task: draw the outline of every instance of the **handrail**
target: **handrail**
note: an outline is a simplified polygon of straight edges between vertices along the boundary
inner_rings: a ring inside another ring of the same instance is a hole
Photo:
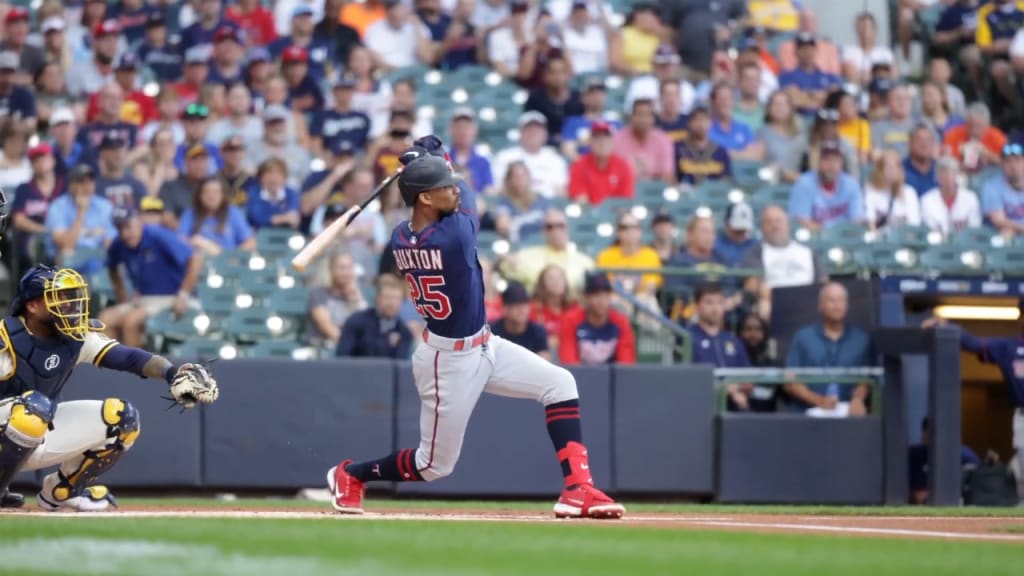
[[[748,268],[725,268],[710,271],[687,267],[636,268],[620,267],[597,267],[594,271],[616,274],[658,274],[672,276],[699,276],[730,277],[744,278],[754,276],[758,277],[763,276],[763,270]]]
[[[675,336],[673,340],[673,351],[677,352],[683,363],[690,363],[691,337],[690,332],[677,323],[672,321],[658,310],[641,301],[630,291],[626,289],[618,282],[613,282],[613,287],[617,295],[631,305],[635,315],[642,314],[654,320],[659,326]],[[673,359],[665,363],[675,363]]]
[[[876,386],[878,378],[884,376],[884,369],[879,367],[833,367],[807,367],[777,368],[768,367],[764,368],[715,368],[714,375],[719,385],[753,382],[763,384],[775,385],[796,382],[816,384],[837,382],[848,383],[857,383],[870,381]]]

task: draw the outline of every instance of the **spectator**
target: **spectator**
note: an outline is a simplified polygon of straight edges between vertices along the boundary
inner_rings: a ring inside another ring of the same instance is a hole
[[[573,314],[581,308],[570,293],[565,271],[559,266],[554,264],[549,264],[538,275],[531,305],[529,319],[543,327],[547,335],[548,350],[559,350],[560,325],[565,317]]]
[[[323,37],[315,34],[314,10],[310,5],[298,4],[292,11],[291,27],[289,35],[279,38],[268,45],[268,49],[272,56],[286,62],[290,50],[293,55],[291,62],[298,62],[294,55],[301,53],[307,56],[300,60],[306,64],[308,73],[312,80],[318,83],[333,77],[337,50],[329,37]],[[317,2],[313,5],[321,4]]]
[[[0,51],[12,53],[17,59],[17,83],[21,85],[29,85],[29,79],[33,77],[45,61],[45,55],[40,48],[27,42],[30,25],[31,15],[26,8],[19,6],[11,6],[4,18],[3,41],[0,45]]]
[[[929,127],[923,124],[915,127],[911,134],[908,156],[903,160],[903,167],[906,181],[915,191],[919,197],[936,186],[936,159],[938,155],[938,148],[935,137],[935,132]]]
[[[871,78],[871,69],[874,64],[881,63],[892,64],[895,59],[892,51],[889,47],[877,44],[877,21],[871,12],[866,11],[858,14],[855,25],[856,35],[856,44],[844,46],[842,53],[843,65],[843,78],[847,81],[857,85],[866,85]]]
[[[591,77],[584,81],[582,97],[582,112],[577,115],[567,117],[562,127],[560,139],[560,147],[564,156],[571,161],[575,161],[581,155],[589,152],[589,141],[592,131],[592,123],[603,122],[609,125],[616,131],[621,127],[618,119],[618,114],[607,111],[607,90],[604,79],[600,77]]]
[[[73,64],[71,51],[65,33],[66,23],[63,17],[55,15],[42,18],[42,7],[38,16],[41,20],[40,27],[42,38],[42,44],[43,62],[49,62],[55,65],[60,72],[61,79],[63,80],[64,72],[70,69]],[[40,68],[36,70],[35,77],[39,75]]]
[[[989,179],[984,186],[982,196],[982,210],[989,223],[1003,234],[1024,234],[1024,146],[1020,143],[1011,143],[1004,146],[1001,159],[1002,174]]]
[[[853,146],[840,137],[838,128],[840,116],[838,112],[833,109],[825,108],[818,111],[814,119],[801,163],[801,170],[805,172],[819,169],[821,147],[825,142],[835,143],[838,147],[842,159],[841,164],[843,171],[855,177],[859,174],[859,165],[857,153]]]
[[[1011,103],[1017,101],[1018,95],[1014,82],[1009,56],[1009,49],[1016,32],[1024,26],[1024,8],[1015,0],[995,0],[978,8],[975,41],[981,52],[990,62],[989,72],[999,93],[1005,102]]]
[[[785,70],[779,78],[780,87],[788,93],[791,100],[802,114],[810,116],[823,106],[828,93],[840,85],[841,81],[834,73],[827,72],[818,66],[817,40],[813,34],[802,33],[796,37],[797,64],[795,68]]]
[[[79,104],[75,102],[65,88],[63,73],[56,62],[48,61],[40,69],[33,81],[34,94],[30,91],[35,103],[35,117],[30,117],[19,121],[26,124],[30,124],[34,121],[37,125],[46,126],[54,109],[72,107],[80,108]],[[24,110],[11,110],[12,104],[10,100],[13,95],[12,91],[8,91],[7,96],[0,97],[0,112],[4,105],[9,118],[18,118],[24,114]],[[23,107],[27,100],[16,98],[14,105]],[[0,84],[2,84],[4,72],[0,69]],[[9,68],[7,74],[13,77],[13,68]],[[21,87],[24,91],[29,88]],[[13,59],[9,64],[13,64]]]
[[[632,110],[634,102],[645,99],[655,101],[655,108],[664,113],[664,103],[660,101],[663,86],[667,83],[678,85],[679,114],[688,114],[696,101],[696,93],[692,84],[684,80],[679,80],[679,70],[680,58],[672,46],[664,43],[658,47],[651,60],[652,73],[635,77],[630,83],[625,99],[625,110]]]
[[[682,113],[682,104],[680,92],[680,83],[673,81],[661,82],[659,97],[660,109],[656,117],[656,124],[658,128],[664,131],[674,145],[684,142],[688,137],[688,117]],[[691,104],[690,109],[694,109]]]
[[[288,47],[282,52],[281,61],[281,70],[288,87],[288,105],[291,110],[304,114],[314,114],[324,108],[325,100],[318,83],[310,74],[309,55],[305,48],[293,45]]]
[[[513,3],[503,0],[482,0],[475,4],[470,21],[473,26],[479,29],[482,34],[486,37],[492,32],[505,24],[509,19],[511,13],[510,6]]]
[[[453,111],[449,124],[449,149],[450,161],[454,169],[464,174],[463,180],[474,190],[478,193],[482,193],[492,188],[494,184],[490,159],[478,151],[477,142],[478,130],[474,109],[467,107],[459,107]]]
[[[749,269],[756,269],[764,271],[763,280],[755,277],[753,285],[747,285],[747,292],[760,293],[762,285],[769,290],[778,287],[804,286],[827,280],[827,276],[817,257],[810,248],[792,238],[789,219],[785,211],[780,206],[770,205],[761,210],[761,241],[745,254],[740,266]]]
[[[429,55],[422,63],[429,65],[436,65],[444,53],[443,45],[453,21],[452,16],[442,9],[441,0],[416,0],[414,3],[415,15],[420,23],[424,25],[429,33],[427,39],[429,45]]]
[[[870,123],[861,117],[854,94],[845,90],[839,90],[830,94],[827,100],[826,107],[838,113],[837,133],[841,140],[854,150],[859,163],[866,162],[872,150],[871,129]],[[828,106],[834,102],[836,106]]]
[[[336,357],[365,357],[407,359],[411,354],[413,338],[411,331],[399,318],[399,313],[405,293],[404,285],[397,277],[390,275],[381,275],[377,281],[377,291],[375,307],[352,313],[345,322],[336,349]]]
[[[697,2],[677,2],[665,4],[663,9],[665,22],[675,31],[675,45],[687,66],[691,81],[703,80],[710,72],[712,55],[716,48],[732,39],[746,14],[746,0],[723,0],[715,3]]]
[[[186,52],[195,47],[209,48],[213,43],[216,32],[224,27],[236,27],[236,23],[223,19],[222,0],[200,0],[196,12],[196,21],[181,31],[180,47],[182,51]]]
[[[917,192],[906,183],[902,160],[896,151],[889,150],[882,153],[875,162],[870,178],[865,188],[865,211],[869,227],[874,230],[906,226],[918,226],[922,223]]]
[[[38,262],[42,261],[42,255],[37,248],[46,235],[45,219],[54,200],[64,193],[65,181],[63,177],[57,175],[52,148],[48,143],[43,142],[29,149],[28,155],[32,168],[32,178],[15,189],[10,211],[13,229],[17,232],[12,236],[19,270],[26,270]]]
[[[197,193],[200,185],[207,177],[209,154],[207,148],[200,144],[195,144],[185,153],[185,167],[176,179],[165,181],[158,194],[165,206],[165,227],[174,230],[179,230],[179,220],[185,211],[193,207],[193,199]]]
[[[1009,50],[1009,54],[1014,73],[1018,79],[1024,78],[1024,27],[1016,33]]]
[[[251,95],[247,87],[240,82],[231,86],[227,92],[227,114],[212,124],[209,129],[206,137],[212,143],[219,146],[232,136],[239,136],[244,142],[254,142],[263,138],[263,123],[251,113],[252,105]]]
[[[99,176],[96,182],[96,194],[110,201],[114,207],[137,207],[139,200],[146,195],[147,191],[143,183],[132,176],[126,174],[126,143],[115,133],[104,138],[100,143],[99,162]]]
[[[419,20],[414,18],[409,8],[399,0],[383,0],[386,10],[386,17],[369,26],[363,36],[364,43],[373,55],[373,60],[376,67],[384,72],[410,66],[418,63],[429,64],[433,62],[434,47],[430,39],[430,32]]]
[[[181,79],[183,60],[183,53],[179,45],[169,42],[166,23],[162,14],[154,13],[147,17],[145,28],[145,38],[135,49],[149,76],[155,81],[162,83],[171,83],[176,82]]]
[[[570,244],[568,224],[564,211],[557,209],[551,209],[545,214],[543,222],[544,245],[523,248],[503,259],[500,267],[507,279],[520,281],[530,290],[535,286],[542,271],[549,266],[556,266],[562,269],[567,277],[570,293],[579,294],[583,287],[584,275],[594,267],[594,260],[583,251]]]
[[[559,146],[562,129],[567,117],[583,115],[584,110],[579,94],[570,88],[570,72],[568,60],[561,56],[554,56],[546,61],[544,65],[543,79],[544,87],[531,93],[523,108],[528,111],[536,111],[544,115],[549,130],[548,145]]]
[[[981,3],[977,0],[956,0],[948,4],[939,17],[932,40],[935,52],[944,54],[962,64],[975,89],[979,94],[984,84],[981,73],[983,60],[981,51],[975,41],[978,18],[977,12]]]
[[[596,263],[599,268],[638,269],[645,271],[635,274],[620,271],[613,274],[613,279],[621,284],[625,290],[641,295],[652,295],[662,285],[662,277],[656,270],[661,269],[661,261],[657,253],[651,248],[642,244],[642,234],[640,222],[632,213],[626,212],[618,217],[616,224],[616,234],[614,243],[599,254]]]
[[[1002,131],[991,125],[990,113],[985,103],[977,102],[968,107],[964,124],[954,127],[947,132],[943,144],[945,150],[960,160],[963,170],[970,174],[998,164],[1001,151],[1007,142],[1007,137]]]
[[[230,199],[230,203],[236,206],[246,206],[248,202],[248,192],[254,185],[254,179],[251,173],[245,166],[245,157],[246,145],[242,137],[235,135],[224,140],[221,146],[221,153],[223,160],[223,167],[217,175],[221,180]]]
[[[613,363],[622,364],[636,364],[635,337],[628,318],[620,312],[612,308],[612,286],[607,276],[601,272],[587,276],[584,291],[584,306],[567,315],[561,324],[558,356],[561,363],[565,365],[597,365]]]
[[[356,46],[350,52],[346,74],[352,75],[356,81],[352,103],[352,109],[365,113],[371,120],[370,138],[376,138],[382,135],[387,131],[390,118],[392,99],[392,86],[387,80],[378,80],[374,75],[374,69],[370,53],[366,47]]]
[[[775,91],[766,102],[764,124],[759,133],[759,139],[764,143],[765,153],[765,164],[775,171],[782,182],[794,182],[799,176],[800,164],[806,152],[807,144],[800,119],[796,114],[789,97],[785,92]]]
[[[180,223],[177,230],[180,236],[187,239],[190,245],[198,251],[209,256],[215,256],[225,250],[251,250],[255,248],[256,243],[253,231],[241,210],[232,204],[222,181],[216,178],[205,178],[197,188],[190,207],[182,213]]]
[[[345,74],[335,82],[332,92],[334,105],[332,109],[326,109],[316,114],[310,128],[310,132],[313,152],[318,156],[329,150],[337,149],[341,141],[348,142],[354,151],[364,151],[368,142],[371,125],[369,117],[363,112],[354,110],[352,106],[356,79]]]
[[[494,165],[494,177],[496,181],[504,181],[507,168],[512,162],[521,161],[526,164],[531,175],[533,188],[537,193],[546,198],[564,197],[568,178],[568,168],[563,158],[553,149],[545,145],[548,139],[547,119],[537,111],[527,111],[521,115],[518,122],[520,133],[519,146],[505,149],[497,155]]]
[[[181,121],[184,108],[180,107],[177,93],[172,86],[164,84],[156,98],[157,119],[146,124],[139,133],[140,140],[147,142],[152,141],[155,131],[165,129],[170,131],[176,148],[185,141],[185,131]]]
[[[345,243],[348,252],[362,269],[371,269],[378,261],[390,238],[390,230],[381,212],[368,211],[355,220],[346,228]],[[374,187],[375,182],[369,170],[357,167],[349,171],[340,183],[340,191],[328,197],[328,202],[313,213],[309,229],[311,234],[317,234],[352,206],[358,205],[368,199]]]
[[[244,65],[243,77],[246,85],[251,91],[255,109],[262,109],[266,104],[265,94],[272,76],[276,71],[276,67],[272,67],[273,59],[268,50],[262,47],[256,47],[250,49],[247,53]]]
[[[922,84],[920,88],[920,96],[921,120],[941,137],[953,128],[962,124],[964,119],[951,113],[947,99],[946,91],[939,85],[930,81]]]
[[[520,161],[511,163],[506,172],[503,191],[494,210],[496,217],[496,229],[498,233],[516,243],[530,240],[540,233],[544,214],[550,206],[546,198],[538,196],[531,188],[531,175],[525,163]]]
[[[800,12],[798,35],[808,34],[816,39],[816,49],[815,64],[821,72],[839,77],[841,73],[841,68],[838,48],[830,41],[824,38],[818,38],[818,16],[812,8],[804,8]],[[795,38],[782,42],[778,47],[778,63],[781,70],[789,70],[799,67],[798,50],[799,46]]]
[[[275,28],[274,17],[270,10],[264,7],[260,0],[237,0],[236,2],[227,6],[225,10],[224,17],[234,23],[240,29],[245,31],[248,42],[255,46],[266,46],[276,39],[277,35]],[[337,16],[337,10],[332,15]],[[336,21],[336,17],[331,19]]]
[[[794,185],[789,202],[789,216],[795,219],[802,226],[815,231],[848,222],[861,222],[865,219],[863,198],[859,184],[849,175],[842,172],[842,156],[839,144],[835,141],[827,141],[821,144],[818,171],[807,172],[798,179]]]
[[[692,339],[692,363],[697,364],[709,364],[719,368],[749,368],[750,364],[745,347],[736,334],[725,330],[725,298],[722,287],[713,283],[705,283],[696,288],[693,298],[695,306],[695,321],[688,326]],[[733,411],[751,411],[748,394],[753,391],[753,384],[728,384],[726,388],[728,396],[728,410]]]
[[[47,249],[49,258],[59,265],[69,265],[74,262],[74,268],[83,274],[89,275],[98,272],[102,267],[102,261],[95,258],[80,258],[73,262],[72,257],[80,250],[105,249],[116,234],[112,224],[112,206],[109,201],[95,194],[95,172],[88,164],[78,164],[70,172],[68,194],[61,195],[53,201],[46,216]]]
[[[195,305],[191,297],[202,271],[202,257],[174,233],[159,226],[144,225],[139,211],[134,207],[122,207],[115,210],[114,221],[118,234],[107,250],[106,265],[118,304],[104,310],[100,315],[100,320],[106,326],[108,335],[127,346],[143,346],[145,339],[144,331],[147,319],[169,309],[179,317],[191,305]],[[122,265],[130,280],[135,294],[130,298],[121,275]]]
[[[631,75],[646,74],[652,72],[652,60],[660,48],[659,43],[665,33],[655,5],[647,2],[639,2],[633,5],[621,30],[621,62],[619,66],[626,73]],[[679,59],[678,54],[669,44],[664,47],[675,55],[677,63]]]
[[[908,152],[910,133],[915,125],[912,116],[912,100],[908,87],[904,85],[896,85],[889,91],[887,99],[888,105],[888,117],[872,123],[871,141],[876,150],[882,150],[889,149],[894,150],[904,157]]]
[[[315,39],[333,48],[328,57],[336,63],[342,63],[347,61],[351,48],[361,43],[360,33],[349,25],[340,21],[338,16],[346,2],[342,0],[326,0],[324,3],[323,16],[314,27],[313,32]],[[256,45],[267,44],[256,41]]]
[[[404,110],[409,112],[413,120],[411,131],[412,138],[420,138],[432,135],[434,131],[433,124],[433,117],[421,112],[418,104],[415,83],[410,77],[398,79],[393,85],[392,111],[399,110]]]
[[[335,348],[341,335],[342,327],[353,313],[366,307],[366,303],[356,281],[355,268],[353,258],[340,249],[331,256],[329,267],[329,281],[327,285],[311,287],[308,297],[307,306],[309,318],[307,338],[312,345],[331,349]]]
[[[629,163],[619,155],[615,154],[611,126],[603,121],[596,121],[591,125],[590,151],[574,162],[571,168],[569,183],[569,198],[574,199],[584,199],[592,205],[598,205],[608,198],[633,198],[635,194],[633,170]]]
[[[267,226],[296,228],[300,225],[299,200],[297,192],[288,185],[288,166],[284,161],[276,157],[272,157],[261,162],[257,171],[258,188],[254,188],[249,194],[247,211],[248,219],[256,229]]]
[[[383,0],[368,0],[363,3],[347,3],[342,7],[339,18],[340,22],[353,28],[358,32],[359,36],[365,38],[368,27],[386,16],[386,9]]]
[[[703,273],[705,278],[709,276],[713,277],[725,269],[724,263],[720,261],[714,250],[716,235],[714,222],[710,217],[694,216],[688,221],[685,245],[683,249],[673,255],[665,265],[669,268],[686,268]],[[691,311],[685,309],[698,276],[669,276],[665,284],[665,291],[673,300],[670,316],[674,318],[690,318]],[[735,305],[734,301],[728,306],[731,310]]]
[[[374,176],[377,181],[381,181],[396,170],[400,164],[399,157],[412,145],[413,141],[411,130],[414,122],[413,111],[404,109],[394,109],[391,114],[391,119],[388,134],[372,143],[366,157],[374,172]]]
[[[751,131],[751,137],[756,140],[756,134],[763,125],[764,120],[765,106],[760,96],[761,70],[758,64],[749,62],[738,68],[737,96],[732,109],[731,116],[738,126],[747,126]]]
[[[599,11],[599,15],[596,19],[589,13],[587,0],[573,0],[569,16],[563,28],[563,37],[570,66],[574,73],[579,75],[606,72],[610,67],[610,42],[609,37],[614,31],[603,17],[603,13]]]
[[[78,159],[82,155],[84,148],[82,144],[76,140],[77,132],[74,116],[71,110],[67,108],[58,108],[52,112],[49,122],[49,134],[52,140],[53,152],[57,167],[57,174],[66,177],[69,167],[78,163]]]
[[[185,136],[184,142],[178,146],[174,162],[180,171],[184,168],[186,152],[190,150],[195,146],[203,146],[206,150],[208,161],[206,172],[207,177],[214,174],[222,167],[222,160],[217,146],[207,140],[209,109],[205,104],[193,103],[185,107],[182,118]]]
[[[712,126],[709,110],[701,103],[694,107],[689,117],[688,135],[686,140],[675,144],[676,178],[679,182],[696,186],[706,181],[732,180],[731,160],[728,151],[710,138]]]
[[[732,89],[728,84],[718,83],[712,88],[710,109],[712,121],[708,136],[710,140],[727,151],[731,157],[740,160],[760,161],[764,154],[763,145],[757,140],[753,130],[748,126],[732,119],[734,100]]]
[[[504,313],[503,317],[491,323],[491,329],[493,334],[518,345],[550,361],[548,335],[543,325],[530,321],[530,298],[524,286],[519,282],[511,281],[502,295],[502,301]]]
[[[138,131],[135,125],[124,122],[120,116],[123,103],[123,91],[117,83],[110,83],[103,86],[98,93],[97,104],[98,108],[96,118],[92,121],[82,126],[75,139],[82,145],[83,152],[81,160],[92,164],[96,163],[98,149],[103,137],[116,133],[122,139],[133,146],[138,142]]]
[[[751,367],[774,367],[777,363],[769,352],[768,326],[766,321],[758,314],[750,313],[743,317],[739,323],[737,334],[746,351]],[[777,410],[778,395],[779,388],[774,385],[753,384],[752,386],[740,385],[740,391],[745,397],[750,410],[754,412],[773,412]]]
[[[290,143],[296,144],[304,149],[309,140],[308,126],[304,114],[289,107],[288,100],[288,84],[282,76],[273,76],[267,82],[263,97],[264,103],[260,112],[266,125],[268,108],[276,111],[271,115],[277,118],[283,118],[284,126],[283,135],[278,135]],[[284,110],[287,114],[281,115],[280,110]],[[266,135],[266,127],[264,127],[264,138]],[[308,151],[303,150],[307,155]]]
[[[960,175],[958,162],[953,157],[942,157],[937,162],[937,185],[921,197],[920,201],[923,224],[947,237],[966,228],[976,228],[981,226],[981,208],[977,195],[971,190],[961,187],[958,181]]]
[[[760,243],[753,235],[754,225],[754,212],[750,205],[744,202],[730,203],[725,212],[723,229],[714,242],[713,259],[729,267],[738,267],[743,260],[746,253]]]
[[[849,301],[846,289],[839,283],[829,283],[822,287],[819,298],[819,310],[822,321],[802,327],[793,337],[786,359],[786,368],[806,367],[835,368],[865,367],[874,364],[869,336],[863,331],[849,323],[847,319]],[[870,389],[867,383],[853,384],[813,384],[791,383],[783,387],[790,398],[792,408],[803,412],[815,407],[839,416],[863,416],[867,414]]]
[[[12,119],[27,130],[34,128],[37,114],[36,105],[36,99],[32,91],[16,84],[17,66],[18,66],[16,53],[11,52],[0,52],[0,116],[6,119]]]
[[[198,102],[201,91],[207,85],[209,76],[210,46],[204,45],[188,49],[184,54],[184,68],[182,80],[172,85],[179,97],[179,106],[182,110],[187,106]]]
[[[888,97],[894,86],[894,81],[886,77],[875,77],[868,86],[868,98],[867,109],[862,115],[871,123],[884,120],[888,117]]]
[[[520,55],[528,45],[532,44],[534,40],[534,31],[527,19],[530,3],[526,0],[509,0],[509,13],[506,23],[497,27],[487,34],[487,51],[490,66],[505,78],[513,79],[517,77],[519,70]]]
[[[97,92],[105,85],[113,81],[112,66],[118,51],[119,36],[121,32],[120,26],[116,20],[108,19],[101,22],[93,28],[92,51],[92,56],[90,60],[78,64],[67,72],[66,82],[68,91],[72,96],[81,97]]]
[[[948,104],[947,112],[955,118],[962,118],[966,112],[966,100],[964,94],[959,87],[951,83],[952,71],[949,61],[940,57],[933,56],[928,64],[928,83],[933,84],[941,89],[944,95],[944,101]],[[967,64],[961,59],[961,63]]]
[[[564,58],[563,45],[560,26],[547,14],[539,14],[536,19],[535,35],[532,43],[526,45],[520,55],[518,70],[514,80],[522,87],[532,91],[543,88],[544,82],[544,72],[547,61],[553,58]]]
[[[32,173],[31,163],[26,154],[28,141],[28,133],[14,124],[7,124],[0,127],[0,189],[10,190],[30,180]]]
[[[663,265],[667,264],[670,259],[680,248],[678,241],[678,231],[675,220],[671,214],[660,212],[655,214],[652,220],[652,232],[653,238],[650,246],[656,251]]]
[[[662,180],[669,184],[675,183],[674,154],[672,143],[666,134],[655,126],[654,104],[652,100],[638,99],[633,104],[628,126],[616,133],[613,139],[613,148],[632,165],[635,178],[639,181],[654,180]]]
[[[346,140],[336,140],[337,146],[330,150],[324,169],[310,173],[304,181],[301,189],[300,204],[300,212],[303,218],[300,229],[307,233],[310,229],[311,219],[318,210],[324,208],[326,204],[339,203],[344,199],[343,182],[349,175],[355,165],[354,150]],[[367,178],[372,179],[372,173],[367,172]]]
[[[274,105],[266,108],[263,113],[264,126],[263,130],[264,136],[262,140],[253,143],[248,148],[247,158],[250,166],[259,165],[270,159],[279,159],[284,171],[283,175],[287,177],[287,186],[296,190],[308,174],[310,164],[309,153],[304,149],[293,144],[288,141],[287,120],[290,116],[290,112],[282,106]]]
[[[213,38],[212,60],[207,81],[227,87],[243,82],[244,73],[243,62],[245,55],[245,48],[241,35],[241,31],[232,26],[226,26],[218,29]]]
[[[133,52],[125,52],[116,58],[113,64],[113,73],[114,81],[122,88],[123,101],[119,119],[140,128],[149,122],[157,119],[158,114],[154,99],[140,88],[137,74],[138,60]],[[98,98],[96,94],[92,94],[89,98],[86,114],[86,120],[91,121],[95,119],[97,112]]]

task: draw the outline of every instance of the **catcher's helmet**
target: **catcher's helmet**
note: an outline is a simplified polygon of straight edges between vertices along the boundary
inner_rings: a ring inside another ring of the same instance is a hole
[[[89,297],[87,284],[78,272],[67,268],[57,269],[44,265],[37,265],[26,272],[19,281],[17,292],[11,304],[11,312],[15,315],[24,314],[27,302],[35,299],[42,298],[47,309],[54,319],[55,326],[60,333],[74,340],[83,341],[89,327]]]

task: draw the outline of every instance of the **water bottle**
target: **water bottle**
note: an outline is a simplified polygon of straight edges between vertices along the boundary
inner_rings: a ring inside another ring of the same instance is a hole
[[[838,402],[840,395],[840,389],[838,383],[833,382],[829,384],[826,392],[826,396],[836,399]]]

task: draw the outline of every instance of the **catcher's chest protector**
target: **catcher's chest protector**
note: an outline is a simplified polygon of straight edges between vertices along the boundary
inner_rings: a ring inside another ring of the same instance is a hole
[[[72,373],[84,343],[68,339],[48,340],[38,339],[29,333],[20,319],[13,316],[7,316],[0,325],[0,399],[17,395],[30,390],[37,390],[56,402],[64,385]]]

